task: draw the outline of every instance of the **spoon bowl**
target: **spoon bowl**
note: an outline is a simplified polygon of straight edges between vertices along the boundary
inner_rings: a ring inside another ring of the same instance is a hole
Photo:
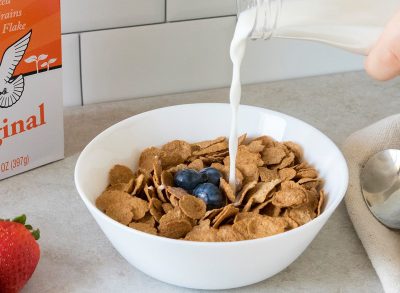
[[[400,229],[400,150],[394,149],[388,149],[379,152],[370,157],[364,166],[361,172],[361,186],[364,199],[369,209],[376,219],[386,226],[393,229]]]

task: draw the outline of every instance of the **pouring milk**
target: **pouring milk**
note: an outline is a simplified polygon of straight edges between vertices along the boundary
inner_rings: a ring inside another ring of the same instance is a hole
[[[241,97],[241,87],[240,68],[246,49],[246,42],[249,37],[253,39],[286,38],[318,41],[359,54],[367,54],[376,42],[390,18],[400,9],[400,0],[312,0],[238,0],[239,16],[230,50],[230,55],[233,65],[233,74],[230,92],[231,116],[231,125],[229,143],[230,166],[236,166],[236,158],[238,146],[238,109]],[[233,190],[236,190],[236,168],[230,167],[229,182]]]
[[[238,146],[238,123],[237,119],[238,109],[241,98],[241,84],[240,71],[241,65],[246,49],[246,41],[252,31],[254,24],[257,9],[253,8],[241,13],[238,20],[230,49],[230,55],[233,65],[233,73],[230,91],[231,121],[231,126],[229,142],[230,166],[237,166],[236,165],[236,158]],[[229,182],[233,190],[236,191],[236,168],[230,167]]]

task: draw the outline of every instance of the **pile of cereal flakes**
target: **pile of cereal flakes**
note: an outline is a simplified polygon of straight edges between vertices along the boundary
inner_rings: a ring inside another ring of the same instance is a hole
[[[109,187],[96,199],[96,206],[102,211],[115,220],[134,229],[152,234],[170,238],[197,241],[236,241],[259,238],[281,233],[300,226],[312,220],[320,214],[324,199],[323,183],[315,169],[303,160],[301,147],[293,142],[278,142],[267,136],[258,137],[250,140],[246,139],[246,135],[242,135],[239,140],[236,170],[237,194],[235,194],[228,183],[229,169],[228,141],[224,136],[214,140],[191,143],[180,140],[171,141],[160,148],[152,147],[145,149],[141,154],[139,161],[139,168],[134,172],[126,166],[116,165],[109,171]],[[207,210],[204,201],[189,194],[183,189],[174,187],[174,175],[177,171],[188,168],[199,170],[209,166],[214,167],[224,175],[220,180],[220,189],[226,198],[226,205],[222,208]]]

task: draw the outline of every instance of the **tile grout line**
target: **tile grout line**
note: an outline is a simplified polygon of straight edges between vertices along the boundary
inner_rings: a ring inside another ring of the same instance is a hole
[[[166,22],[168,21],[144,24],[138,25],[130,25],[117,27],[107,28],[102,28],[90,30],[82,31],[76,31],[65,33],[61,34],[63,35],[80,34],[86,33],[97,32],[105,31],[122,29],[131,28],[142,27],[146,26],[159,25],[171,23],[176,23],[194,21],[211,19],[226,18],[234,16],[236,17],[237,16],[233,14],[231,15],[227,15],[211,17],[207,17],[190,19],[172,21]]]
[[[167,1],[169,0],[164,0],[165,5],[164,8],[164,23],[165,23],[169,22],[167,20]]]
[[[83,89],[83,82],[82,75],[83,77],[82,70],[82,57],[81,40],[81,34],[78,34],[78,38],[79,52],[79,62],[80,76],[80,80],[81,102],[81,106],[85,105],[84,104]]]

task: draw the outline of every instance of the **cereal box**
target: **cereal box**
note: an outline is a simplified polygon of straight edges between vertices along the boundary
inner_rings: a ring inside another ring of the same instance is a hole
[[[0,123],[0,180],[8,177],[56,160],[63,158],[64,150],[62,91],[62,70],[60,4],[59,0],[0,0]]]

